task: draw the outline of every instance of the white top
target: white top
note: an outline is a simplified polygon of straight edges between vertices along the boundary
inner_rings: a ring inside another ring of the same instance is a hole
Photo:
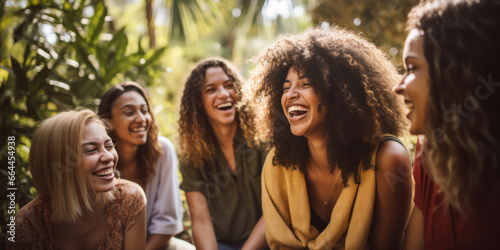
[[[147,185],[146,194],[147,201],[146,210],[147,234],[148,240],[151,234],[174,235],[183,231],[183,225],[182,221],[183,217],[182,204],[179,187],[178,168],[178,160],[175,150],[171,141],[165,137],[159,136],[158,140],[162,147],[162,154],[157,162],[156,175],[150,178]]]

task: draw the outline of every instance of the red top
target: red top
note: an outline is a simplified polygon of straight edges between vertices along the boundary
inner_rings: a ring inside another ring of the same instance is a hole
[[[486,207],[480,212],[478,216],[468,220],[449,205],[444,202],[444,195],[440,190],[438,186],[427,173],[423,166],[419,157],[415,157],[415,162],[413,171],[415,182],[415,194],[414,201],[416,206],[422,210],[424,219],[424,233],[425,247],[427,250],[438,249],[500,249],[500,195],[494,195]],[[415,155],[418,156],[419,148],[418,142]]]

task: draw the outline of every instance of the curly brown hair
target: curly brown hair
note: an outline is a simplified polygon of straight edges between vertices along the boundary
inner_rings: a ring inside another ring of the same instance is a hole
[[[232,80],[236,90],[238,99],[241,99],[241,86],[243,82],[243,78],[235,66],[227,60],[219,57],[216,57],[203,60],[197,63],[196,67],[192,70],[186,81],[180,105],[180,117],[178,122],[179,126],[178,138],[179,142],[179,156],[180,160],[187,164],[197,167],[201,166],[203,162],[213,157],[215,145],[215,137],[202,103],[201,92],[205,79],[205,74],[207,69],[213,67],[221,67],[228,77]],[[236,120],[243,131],[247,131],[248,127],[246,123],[239,121],[245,119],[247,111],[241,110],[237,110]]]
[[[101,99],[98,111],[98,115],[104,119],[111,119],[112,112],[111,112],[115,101],[123,94],[130,91],[134,91],[140,94],[145,100],[150,113],[152,122],[147,136],[147,140],[145,144],[139,146],[136,154],[138,166],[142,166],[139,169],[140,178],[147,181],[149,177],[154,176],[156,171],[156,165],[158,160],[161,155],[162,151],[161,145],[158,141],[158,127],[155,120],[154,115],[151,111],[151,106],[146,94],[145,89],[135,82],[128,81],[123,83],[115,85],[105,93]],[[114,135],[113,130],[108,130],[109,136],[115,141],[116,136]],[[118,167],[120,166],[120,162],[118,162]]]
[[[477,194],[487,194],[499,189],[498,179],[500,174],[500,117],[497,112],[500,105],[500,91],[493,89],[499,86],[500,74],[500,33],[498,29],[500,25],[500,1],[441,0],[430,2],[423,2],[412,9],[408,16],[407,30],[418,29],[423,31],[425,58],[429,64],[430,86],[426,109],[425,134],[427,138],[424,142],[423,159],[433,178],[445,194],[449,203],[460,211],[473,215],[483,204],[484,196]]]
[[[273,163],[304,171],[309,154],[306,138],[293,135],[290,130],[290,125],[281,106],[282,87],[290,67],[294,65],[302,70],[308,78],[319,97],[321,104],[326,106],[328,111],[326,121],[328,125],[327,134],[327,153],[331,171],[337,166],[342,170],[343,182],[346,186],[348,177],[354,174],[355,182],[359,181],[357,175],[359,164],[362,160],[364,169],[370,168],[370,155],[384,134],[402,135],[406,127],[401,100],[391,90],[399,78],[394,66],[385,54],[374,45],[358,35],[337,27],[324,30],[317,28],[307,30],[300,34],[283,36],[253,59],[256,66],[243,90],[243,102],[251,113],[247,122],[253,123],[255,129],[248,131],[247,137],[252,137],[260,141],[270,141],[275,148]]]

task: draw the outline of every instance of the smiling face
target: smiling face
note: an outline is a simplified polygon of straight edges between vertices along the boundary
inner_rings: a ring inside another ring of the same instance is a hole
[[[324,137],[326,129],[326,123],[325,125],[327,111],[325,106],[320,104],[319,96],[315,91],[312,85],[302,71],[297,69],[295,66],[291,66],[283,86],[283,94],[281,100],[283,110],[290,124],[292,134],[299,136],[304,136],[309,139],[315,136]]]
[[[236,124],[235,121],[236,112],[235,105],[238,100],[236,96],[236,90],[233,82],[224,71],[221,67],[209,67],[205,73],[205,81],[201,91],[201,95],[203,106],[211,126],[232,125]]]
[[[406,71],[400,83],[394,87],[394,93],[404,96],[406,107],[407,105],[408,111],[407,118],[411,121],[410,132],[412,134],[423,134],[426,114],[426,105],[428,98],[430,85],[429,66],[424,54],[424,36],[423,31],[414,28],[409,34],[406,40],[403,53],[403,60]]]
[[[134,146],[144,145],[147,141],[147,136],[152,122],[152,118],[149,112],[148,106],[142,95],[135,91],[129,91],[124,93],[114,101],[111,111],[111,117],[110,121],[116,140],[120,145],[127,144]]]
[[[114,186],[114,173],[118,158],[114,145],[103,126],[93,121],[89,121],[85,126],[85,129],[82,136],[82,146],[83,156],[82,163],[84,168],[87,187],[90,192],[106,192],[112,190]]]

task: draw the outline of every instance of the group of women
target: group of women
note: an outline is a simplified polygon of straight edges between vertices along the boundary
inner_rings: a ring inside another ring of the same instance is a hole
[[[340,28],[310,29],[300,34],[282,36],[252,60],[255,66],[246,83],[231,63],[219,57],[200,61],[186,81],[180,107],[177,155],[169,139],[160,136],[145,90],[133,81],[117,85],[104,94],[97,115],[88,109],[64,112],[42,122],[33,138],[30,153],[30,168],[39,196],[20,210],[16,218],[16,243],[7,243],[10,248],[60,249],[189,249],[193,246],[172,236],[183,230],[181,200],[178,187],[185,191],[192,227],[193,244],[199,249],[494,249],[500,248],[496,227],[500,222],[500,137],[499,126],[500,42],[500,2],[493,0],[436,0],[420,2],[409,14],[403,57],[405,72],[402,78],[383,52],[361,36]],[[410,134],[419,135],[413,166],[406,148],[398,138],[406,135],[409,126]],[[178,182],[177,161],[183,181]]]

